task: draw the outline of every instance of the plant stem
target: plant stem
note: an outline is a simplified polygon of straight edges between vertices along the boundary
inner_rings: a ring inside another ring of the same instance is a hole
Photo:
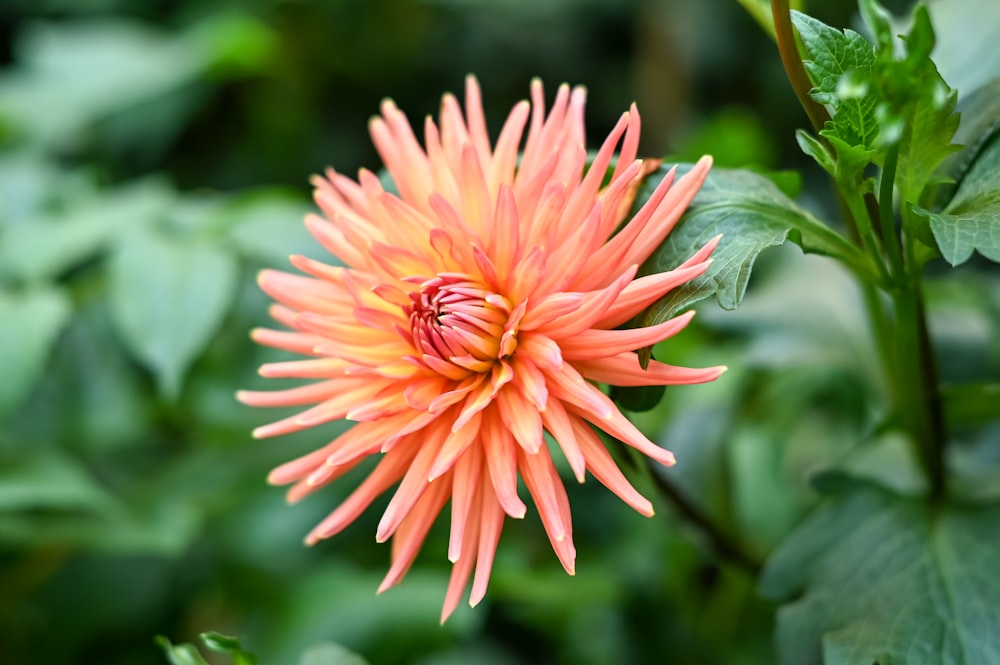
[[[893,190],[899,151],[898,143],[889,148],[886,154],[882,171],[878,203],[882,242],[889,261],[892,274],[898,280],[903,280],[905,268],[896,225],[893,204]]]
[[[825,108],[810,97],[809,92],[813,87],[804,68],[798,51],[791,21],[789,4],[788,0],[772,0],[771,5],[775,31],[775,36],[780,57],[788,78],[801,105],[808,115],[813,126],[816,131],[820,131],[831,118]]]
[[[871,259],[877,271],[881,286],[886,287],[890,285],[892,281],[889,273],[882,258],[879,243],[875,235],[870,217],[863,197],[859,190],[840,188],[841,194],[860,238],[860,243]]]
[[[742,568],[755,578],[760,575],[763,564],[754,556],[745,550],[741,544],[729,534],[721,529],[716,523],[658,472],[651,461],[647,460],[647,470],[658,490],[686,520],[698,528],[707,539],[712,549],[719,558],[730,562]]]
[[[931,499],[936,501],[942,499],[946,492],[945,462],[944,457],[945,439],[942,409],[936,366],[927,326],[919,279],[912,279],[905,287],[894,292],[893,296],[896,312],[895,357],[898,385],[896,405],[905,426],[913,438],[928,479]]]

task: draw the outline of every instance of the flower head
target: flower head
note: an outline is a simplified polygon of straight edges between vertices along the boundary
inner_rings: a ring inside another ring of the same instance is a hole
[[[286,330],[257,329],[252,336],[260,343],[313,357],[262,366],[262,376],[311,379],[305,386],[273,392],[240,392],[243,403],[265,407],[310,406],[296,415],[256,429],[257,438],[285,434],[344,418],[358,423],[322,448],[273,470],[269,482],[290,485],[289,500],[297,500],[339,477],[372,455],[382,456],[366,480],[306,537],[310,544],[340,532],[391,486],[398,485],[376,531],[379,542],[392,539],[392,565],[379,591],[402,580],[432,524],[450,499],[451,528],[448,556],[454,565],[441,620],[454,611],[471,577],[473,606],[484,596],[504,520],[526,515],[517,479],[524,481],[560,563],[573,575],[575,558],[569,503],[543,434],[549,432],[581,483],[588,472],[641,514],[652,515],[652,506],[624,477],[594,429],[603,431],[668,466],[674,455],[649,441],[594,383],[628,386],[699,383],[716,379],[725,368],[690,369],[654,362],[642,370],[634,350],[673,336],[689,322],[691,313],[643,329],[615,329],[670,290],[703,273],[717,238],[673,271],[636,278],[638,267],[663,241],[703,183],[711,163],[706,157],[675,184],[672,170],[632,219],[622,226],[650,162],[636,160],[640,123],[635,107],[623,115],[588,167],[583,120],[585,89],[561,86],[547,116],[540,81],[531,85],[531,101],[516,104],[491,146],[475,78],[467,80],[465,114],[453,96],[443,97],[439,123],[426,119],[422,146],[403,113],[387,100],[369,130],[399,194],[388,192],[373,173],[361,169],[357,182],[332,170],[313,180],[316,201],[325,216],[309,215],[305,224],[318,241],[344,263],[341,268],[294,255],[290,262],[307,276],[264,270],[259,285],[277,301],[270,313]],[[620,152],[609,181],[604,185],[616,148]]]

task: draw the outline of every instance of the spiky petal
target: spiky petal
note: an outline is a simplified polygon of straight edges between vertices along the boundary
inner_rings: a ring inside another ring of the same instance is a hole
[[[570,574],[576,570],[570,507],[544,438],[547,431],[558,444],[579,481],[589,472],[637,511],[651,516],[653,506],[627,482],[594,430],[602,430],[668,466],[674,456],[644,437],[593,382],[626,386],[702,382],[717,378],[725,368],[689,369],[654,362],[643,371],[634,350],[670,337],[689,323],[690,313],[646,329],[614,330],[662,295],[704,273],[717,238],[674,271],[636,279],[637,268],[668,235],[704,181],[712,160],[704,158],[674,183],[672,171],[630,221],[623,225],[641,181],[656,163],[636,160],[640,121],[635,106],[623,115],[588,167],[584,141],[584,89],[561,86],[547,115],[540,81],[531,83],[531,100],[515,106],[492,147],[475,78],[466,81],[465,113],[450,94],[443,99],[438,123],[426,120],[422,144],[395,103],[386,100],[369,130],[399,194],[386,192],[375,175],[362,169],[356,181],[331,170],[314,180],[316,201],[324,216],[310,215],[305,223],[316,239],[345,265],[337,268],[299,256],[291,261],[305,276],[265,270],[259,286],[279,303],[271,311],[284,330],[256,330],[252,336],[260,343],[313,357],[263,366],[263,376],[307,378],[311,383],[287,390],[239,393],[240,399],[251,406],[306,406],[301,413],[255,430],[259,438],[289,433],[345,418],[359,423],[321,449],[273,470],[271,482],[292,485],[288,498],[297,501],[375,455],[381,459],[365,481],[306,538],[311,543],[340,532],[384,492],[397,485],[376,533],[379,541],[392,539],[393,564],[379,592],[399,582],[411,565],[429,529],[450,498],[451,531],[448,555],[454,566],[441,621],[453,611],[474,574],[471,604],[483,599],[505,516],[521,518],[527,511],[517,483],[523,479],[559,560]],[[616,152],[620,153],[609,183],[603,183]]]

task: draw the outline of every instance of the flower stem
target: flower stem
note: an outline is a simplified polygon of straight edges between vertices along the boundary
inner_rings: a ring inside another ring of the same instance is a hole
[[[659,473],[650,460],[646,460],[648,472],[661,495],[668,500],[684,519],[697,528],[708,541],[711,548],[718,558],[735,564],[754,577],[760,576],[763,564],[749,552],[731,535],[725,531],[697,506],[685,496],[664,477]]]
[[[898,234],[895,222],[893,203],[893,189],[899,152],[898,142],[887,150],[882,171],[879,195],[879,217],[883,247],[889,260],[891,272],[896,279],[902,279],[905,268]]]
[[[774,24],[776,41],[780,57],[788,78],[801,105],[808,115],[813,126],[816,131],[820,131],[831,118],[825,108],[810,97],[809,92],[813,87],[805,70],[797,47],[790,16],[789,0],[772,0],[771,5]]]
[[[944,456],[945,440],[942,408],[936,366],[927,326],[924,306],[918,279],[914,279],[904,287],[892,294],[896,311],[895,364],[897,375],[897,408],[905,426],[914,440],[929,483],[929,494],[933,501],[941,500],[946,494],[946,482]]]
[[[870,258],[877,271],[881,286],[886,287],[890,285],[891,278],[882,258],[879,242],[876,237],[864,198],[859,189],[841,187],[840,192],[854,222],[853,226],[857,231],[863,248]]]

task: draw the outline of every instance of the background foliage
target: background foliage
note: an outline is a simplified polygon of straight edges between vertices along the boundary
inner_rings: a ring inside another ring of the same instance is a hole
[[[389,553],[372,539],[379,511],[374,509],[333,541],[306,549],[300,539],[353,486],[352,476],[292,509],[263,481],[269,468],[317,445],[316,431],[258,443],[248,433],[266,417],[234,402],[235,389],[262,387],[254,368],[278,355],[252,345],[246,331],[265,321],[267,301],[252,281],[258,268],[284,266],[290,252],[322,257],[299,223],[309,206],[307,176],[331,165],[344,172],[379,166],[363,127],[383,96],[391,95],[412,119],[434,111],[443,90],[459,91],[467,71],[478,74],[494,128],[532,78],[588,85],[588,127],[599,139],[634,98],[643,112],[644,152],[689,160],[711,151],[720,167],[805,168],[801,205],[791,203],[797,180],[723,171],[704,195],[739,191],[748,209],[771,206],[777,213],[752,235],[760,250],[782,242],[834,208],[820,171],[797,148],[793,130],[806,125],[769,38],[737,3],[636,0],[481,1],[477,0],[254,0],[206,3],[189,0],[9,0],[0,7],[0,580],[0,663],[165,663],[156,634],[184,643],[211,629],[237,635],[262,663],[348,663],[337,642],[372,663],[499,665],[522,663],[767,663],[809,652],[786,632],[850,610],[851,586],[826,578],[845,599],[807,595],[773,643],[777,605],[757,593],[758,566],[821,499],[809,481],[819,469],[837,468],[850,479],[818,484],[825,491],[851,483],[863,488],[812,513],[803,530],[858,514],[901,523],[899,549],[886,555],[924,562],[923,517],[885,494],[915,495],[924,481],[899,437],[879,427],[885,391],[855,285],[841,267],[788,247],[763,253],[741,309],[727,313],[706,302],[694,328],[654,351],[658,359],[692,365],[729,364],[732,370],[714,385],[669,389],[658,410],[635,414],[640,425],[681,460],[666,476],[667,488],[721,524],[751,557],[732,564],[657,497],[655,519],[636,516],[593,483],[570,487],[579,553],[578,576],[568,579],[556,564],[536,519],[506,528],[486,602],[436,625],[447,577],[445,533],[437,530],[404,585],[376,598]],[[1000,286],[989,239],[965,221],[970,206],[980,214],[997,165],[974,155],[955,155],[954,173],[969,172],[947,208],[924,200],[946,257],[960,272],[931,264],[927,295],[942,378],[955,386],[1000,380]],[[997,113],[962,92],[988,88],[1000,15],[965,15],[958,1],[937,3],[938,67],[972,113],[959,132],[983,137]],[[981,389],[954,401],[953,467],[975,499],[996,499],[1000,470],[996,401]],[[784,597],[831,563],[811,559],[810,541],[799,530],[770,563],[762,590]],[[883,584],[887,597],[943,572],[977,585],[975,563],[940,569],[931,564]],[[947,513],[940,547],[957,556],[975,526],[965,510]],[[861,556],[880,539],[877,532],[854,531],[838,541],[830,559]],[[719,301],[731,308],[744,296],[750,264],[719,263],[737,275]],[[816,8],[829,26],[852,25],[851,2]],[[637,468],[641,488],[653,497],[664,479]],[[241,659],[234,645],[217,636],[210,645]],[[707,295],[684,292],[673,307]]]

